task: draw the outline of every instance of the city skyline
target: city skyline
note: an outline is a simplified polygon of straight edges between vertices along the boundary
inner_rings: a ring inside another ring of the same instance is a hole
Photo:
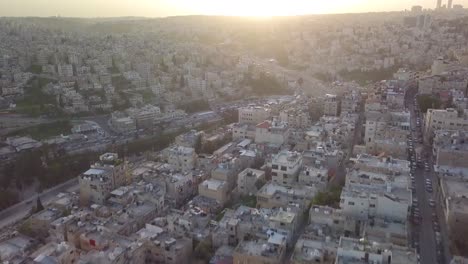
[[[226,1],[202,0],[198,1],[182,0],[175,3],[168,0],[138,0],[134,1],[124,0],[111,1],[107,0],[86,0],[75,2],[37,0],[33,2],[29,0],[17,0],[13,2],[0,0],[0,16],[11,16],[15,17],[30,16],[46,17],[51,16],[76,17],[115,17],[128,16],[151,17],[161,17],[187,15],[212,15],[245,16],[281,16],[313,14],[352,13],[408,10],[414,5],[420,5],[424,8],[435,9],[439,2],[435,0],[418,0],[409,2],[401,0],[390,1],[385,3],[367,0],[337,0],[325,2],[301,0],[293,0],[289,1],[281,0],[270,1],[262,0],[251,1],[243,0],[234,2]],[[453,1],[453,5],[460,4],[468,7],[468,0]],[[448,5],[447,1],[442,1],[442,5]]]

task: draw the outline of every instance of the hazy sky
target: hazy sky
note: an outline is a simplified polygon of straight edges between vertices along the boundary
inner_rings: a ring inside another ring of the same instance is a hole
[[[58,15],[66,17],[104,17],[127,16],[138,16],[155,17],[194,14],[225,15],[287,15],[304,14],[357,12],[380,11],[388,11],[409,9],[413,5],[421,5],[425,8],[434,8],[437,0],[0,0],[0,16],[53,16]],[[468,7],[468,0],[454,0],[454,4],[461,4]]]

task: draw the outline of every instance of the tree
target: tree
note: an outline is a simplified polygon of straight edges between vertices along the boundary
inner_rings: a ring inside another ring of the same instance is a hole
[[[44,210],[44,207],[41,202],[40,197],[37,198],[36,209],[36,213],[41,211]]]
[[[201,136],[197,136],[194,146],[195,152],[198,154],[200,154],[202,149],[202,138]]]
[[[2,190],[0,193],[0,210],[2,210],[18,202],[19,201],[18,196],[19,195],[15,192],[10,190]]]
[[[297,82],[298,82],[299,86],[301,86],[301,88],[304,82],[303,78],[301,77],[300,77]]]
[[[203,240],[195,247],[194,254],[196,258],[203,260],[207,263],[208,263],[212,256],[214,252],[213,252],[211,243],[209,241]]]
[[[312,204],[317,205],[324,205],[328,206],[337,207],[339,206],[339,204],[341,193],[342,188],[341,187],[337,187],[335,188],[331,188],[330,190],[322,192],[317,193],[317,194],[312,201]]]
[[[180,88],[184,88],[185,86],[185,79],[183,75],[182,75],[180,79]]]
[[[428,109],[432,108],[433,109],[437,109],[441,107],[441,103],[440,99],[433,97],[430,95],[419,95],[417,99],[419,107],[422,113],[426,113]]]

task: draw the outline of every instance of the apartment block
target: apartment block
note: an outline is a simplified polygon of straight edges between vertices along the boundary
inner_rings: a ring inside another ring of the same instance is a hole
[[[103,204],[113,190],[127,182],[127,168],[126,164],[119,160],[117,154],[111,153],[107,153],[100,156],[100,162],[92,165],[90,169],[83,173],[78,177],[80,190],[80,204],[84,205],[88,205],[91,203]]]
[[[247,195],[256,194],[258,190],[258,184],[263,182],[264,180],[265,182],[265,173],[264,171],[248,168],[238,174],[237,181],[237,191],[243,195]]]
[[[249,106],[247,107],[242,107],[238,109],[239,115],[239,123],[244,124],[251,124],[256,125],[270,118],[271,116],[271,110],[268,108],[256,106]]]
[[[302,155],[296,152],[285,151],[281,151],[272,158],[271,164],[272,172],[271,171],[272,177],[272,182],[279,184],[292,184],[297,182],[297,178],[302,167]]]
[[[264,121],[260,123],[256,126],[255,137],[255,142],[259,144],[271,144],[275,145],[280,146],[287,143],[290,135],[290,131],[288,126],[286,123],[276,120],[272,121]]]
[[[163,150],[162,153],[163,157],[167,160],[167,162],[173,166],[178,170],[185,171],[189,171],[195,168],[197,160],[197,156],[194,149],[186,147],[174,145]]]
[[[456,109],[450,108],[444,110],[442,109],[428,109],[427,113],[424,120],[424,136],[426,141],[432,138],[436,130],[444,129],[445,130],[453,130],[468,131],[468,113],[459,114]]]
[[[329,116],[339,116],[340,112],[341,103],[340,100],[337,95],[330,94],[326,94],[324,100],[324,109],[323,111],[324,115]]]

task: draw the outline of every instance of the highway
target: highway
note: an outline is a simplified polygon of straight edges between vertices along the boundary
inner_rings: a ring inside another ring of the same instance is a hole
[[[37,197],[40,197],[42,204],[45,206],[52,201],[55,196],[62,192],[72,192],[78,190],[78,179],[77,177],[68,181],[49,189],[26,200],[12,206],[4,210],[0,211],[0,229],[6,228],[8,226],[15,223],[24,218],[28,215],[32,207],[36,205]]]

